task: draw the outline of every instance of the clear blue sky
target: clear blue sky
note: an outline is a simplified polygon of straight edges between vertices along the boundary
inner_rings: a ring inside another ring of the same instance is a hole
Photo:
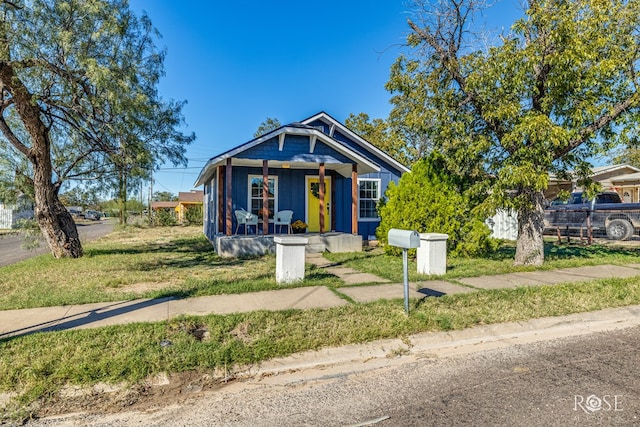
[[[175,169],[169,164],[155,174],[154,191],[169,191],[175,194],[191,190],[200,170],[208,159],[250,140],[260,124],[269,116],[285,124],[304,119],[323,110],[343,123],[350,113],[366,113],[372,118],[386,118],[390,110],[390,94],[383,88],[389,77],[390,66],[403,50],[402,46],[409,32],[408,21],[410,9],[404,0],[327,0],[320,2],[285,0],[230,1],[226,0],[130,0],[130,7],[138,13],[145,10],[162,36],[156,45],[167,50],[165,62],[166,74],[159,87],[162,98],[188,101],[183,111],[187,126],[185,132],[195,132],[197,140],[187,148],[188,167]],[[486,17],[495,26],[503,25],[509,27],[518,13],[515,9],[516,0],[499,0]]]

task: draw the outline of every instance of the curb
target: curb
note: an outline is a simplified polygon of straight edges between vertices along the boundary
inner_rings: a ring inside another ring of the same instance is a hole
[[[423,333],[409,336],[405,339],[388,339],[362,344],[355,344],[298,353],[287,357],[272,359],[255,366],[236,372],[236,378],[254,379],[262,383],[279,383],[290,384],[309,379],[309,371],[319,370],[318,379],[325,379],[335,376],[341,376],[413,362],[423,359],[453,357],[466,354],[525,344],[579,336],[640,326],[640,305],[635,305],[592,312],[571,314],[566,316],[541,318],[525,321],[479,326],[456,331],[446,332]]]

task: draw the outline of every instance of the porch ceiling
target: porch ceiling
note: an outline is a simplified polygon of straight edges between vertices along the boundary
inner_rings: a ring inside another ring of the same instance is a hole
[[[293,169],[306,169],[317,170],[319,167],[319,162],[315,161],[306,161],[303,159],[295,158],[290,161],[270,160],[268,162],[268,168]],[[339,162],[334,159],[327,158],[325,162],[325,169],[335,171],[344,177],[351,178],[352,169],[352,165]],[[262,160],[238,158],[232,158],[232,166],[258,167],[262,167]],[[379,171],[367,165],[357,164],[358,168],[357,169],[358,174],[364,174]]]
[[[333,170],[346,177],[351,177],[352,165],[356,165],[358,174],[366,174],[380,171],[380,167],[371,160],[328,135],[315,128],[300,124],[290,124],[277,129],[209,160],[204,167],[195,183],[196,187],[204,183],[213,176],[214,171],[217,166],[224,165],[229,158],[233,165],[244,166],[262,166],[263,159],[269,161],[270,167],[276,167],[288,164],[290,168],[299,169],[317,169],[320,163],[324,163],[326,169]],[[260,159],[243,157],[248,150],[273,138],[278,138],[281,152],[287,135],[309,137],[309,152],[300,152],[285,160],[272,160],[268,158]],[[341,161],[329,155],[321,155],[314,152],[316,141],[320,141],[347,158],[348,162]]]

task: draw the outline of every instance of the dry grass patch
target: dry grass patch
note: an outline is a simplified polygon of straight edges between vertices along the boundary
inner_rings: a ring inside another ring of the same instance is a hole
[[[39,256],[23,262],[0,268],[0,309],[11,309],[147,298],[165,297],[169,296],[182,297],[229,293],[236,293],[278,288],[275,282],[275,257],[269,256],[252,259],[222,259],[215,254],[210,243],[203,234],[200,227],[160,227],[156,228],[129,228],[118,230],[94,242],[85,245],[85,256],[79,259],[54,260],[50,255]]]

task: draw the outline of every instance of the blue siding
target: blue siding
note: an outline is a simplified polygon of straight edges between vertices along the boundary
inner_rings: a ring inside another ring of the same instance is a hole
[[[298,161],[302,160],[311,162],[340,163],[352,163],[347,157],[320,141],[315,144],[314,152],[310,154],[310,138],[307,136],[293,135],[286,135],[283,151],[279,151],[279,143],[277,137],[272,138],[237,155],[238,158],[261,160],[292,161]]]
[[[334,181],[334,193],[336,200],[341,201],[338,203],[334,203],[334,209],[335,219],[334,230],[349,233],[351,232],[351,178],[346,179],[339,175]]]
[[[402,172],[372,152],[364,149],[358,144],[353,141],[347,136],[336,130],[332,137],[346,146],[372,161],[378,165],[384,170],[391,173],[391,174],[399,177],[402,173]],[[324,122],[318,120],[309,124],[312,126],[324,126],[325,132],[329,132],[328,126]]]
[[[214,201],[215,200],[213,191],[213,187],[216,181],[212,179],[212,180],[205,184],[204,189],[204,212],[203,212],[205,221],[203,225],[204,229],[204,232],[207,237],[212,238],[215,234],[215,211],[217,207]]]
[[[294,211],[293,220],[299,219],[304,221],[305,215],[305,176],[318,174],[318,170],[301,170],[273,168],[269,168],[267,173],[271,176],[277,176],[277,210],[285,210],[289,209]],[[262,168],[257,168],[239,167],[233,167],[232,178],[232,210],[241,209],[249,210],[248,201],[249,192],[248,185],[248,180],[250,175],[262,175]],[[235,232],[236,224],[235,215],[232,212],[233,230]]]
[[[237,155],[236,158],[289,162],[302,161],[317,163],[323,162],[328,163],[352,164],[351,160],[326,144],[318,140],[313,153],[309,153],[310,141],[309,136],[287,135],[282,151],[279,151],[279,137],[272,138]],[[290,209],[294,211],[293,220],[305,220],[305,197],[306,193],[305,176],[318,176],[318,169],[301,170],[293,169],[269,168],[269,175],[278,176],[278,198],[276,206],[278,210]],[[351,177],[346,178],[335,172],[327,172],[333,179],[332,210],[333,219],[332,230],[351,233]],[[340,132],[336,131],[333,138],[379,166],[380,172],[360,175],[359,178],[375,178],[381,180],[380,196],[384,197],[388,184],[393,181],[397,184],[402,172],[381,157],[365,149]],[[262,169],[258,167],[248,167],[234,166],[232,178],[232,209],[249,209],[248,200],[248,175],[262,175]],[[216,226],[216,195],[226,201],[226,194],[217,195],[217,183],[213,179],[205,188],[206,200],[210,202],[206,220],[210,222],[204,231],[212,236]],[[379,221],[358,221],[359,234],[365,239],[375,234]],[[328,134],[330,126],[319,120],[311,126],[322,126],[324,133]],[[233,224],[232,233],[237,225],[232,211]],[[222,216],[226,215],[226,204],[224,204]],[[217,230],[224,234],[224,230]]]
[[[374,162],[381,168],[380,172],[359,175],[359,178],[381,179],[380,197],[384,197],[387,188],[390,182],[398,183],[402,172],[379,156],[369,151],[364,149],[345,135],[336,130],[332,137],[341,142],[346,146]],[[339,213],[335,212],[341,228],[350,232],[351,222],[351,179],[345,179],[341,186],[341,196],[340,200],[344,200]],[[365,240],[370,236],[374,236],[380,221],[367,220],[363,221],[358,220],[358,234],[362,236]],[[319,120],[309,124],[312,126],[324,126],[325,132],[329,131],[328,126]]]

